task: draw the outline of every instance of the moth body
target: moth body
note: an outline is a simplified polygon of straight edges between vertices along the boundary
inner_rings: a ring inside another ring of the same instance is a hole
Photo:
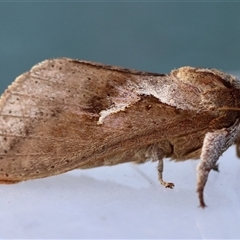
[[[200,158],[197,174],[198,178],[197,189],[201,206],[204,207],[203,192],[210,170],[214,168],[220,155],[230,146],[236,143],[239,150],[240,112],[236,110],[240,107],[240,83],[235,77],[213,69],[207,69],[184,67],[174,70],[169,75],[143,72],[65,58],[47,60],[35,66],[29,71],[18,77],[2,96],[0,100],[0,183],[13,183],[26,180],[46,177],[66,172],[78,168],[89,168],[101,166],[109,166],[127,162],[143,163],[149,160],[158,161],[158,174],[160,182],[166,187],[172,188],[174,184],[163,181],[163,158],[167,157],[177,161]]]

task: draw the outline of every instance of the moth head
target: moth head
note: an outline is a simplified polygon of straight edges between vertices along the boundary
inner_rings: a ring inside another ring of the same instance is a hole
[[[207,89],[220,88],[235,88],[240,89],[240,84],[239,80],[235,77],[215,69],[202,68],[198,68],[186,66],[173,70],[171,73],[172,76],[180,80],[185,83],[189,83],[194,85],[195,86],[202,92],[202,91],[206,91]]]

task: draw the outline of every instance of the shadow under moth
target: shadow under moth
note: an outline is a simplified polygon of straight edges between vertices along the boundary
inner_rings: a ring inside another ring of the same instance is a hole
[[[169,158],[178,161],[184,161],[190,159],[200,159],[197,169],[197,190],[201,208],[205,206],[203,191],[210,171],[215,168],[220,155],[233,144],[237,144],[237,153],[240,157],[239,145],[240,141],[240,82],[234,77],[214,69],[183,67],[172,71],[168,74],[161,74],[144,72],[83,61],[64,58],[45,60],[36,65],[29,71],[19,76],[8,88],[0,98],[0,183],[15,183],[26,180],[46,177],[66,172],[78,168],[84,169],[102,166],[108,166],[128,162],[143,163],[149,160],[158,161],[158,177],[161,184],[166,187],[173,188],[175,184],[163,181],[163,158]]]

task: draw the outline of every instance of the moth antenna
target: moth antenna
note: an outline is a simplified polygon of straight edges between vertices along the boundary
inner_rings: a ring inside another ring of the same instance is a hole
[[[222,107],[218,108],[218,110],[229,111],[240,111],[240,108],[236,107],[232,107],[224,106],[226,107]]]

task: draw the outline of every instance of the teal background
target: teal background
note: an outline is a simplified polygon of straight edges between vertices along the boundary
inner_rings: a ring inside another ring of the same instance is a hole
[[[47,58],[68,57],[100,62],[115,65],[142,70],[165,73],[172,69],[185,65],[217,68],[226,71],[239,70],[240,48],[240,3],[234,2],[129,2],[28,2],[0,2],[0,93],[4,90],[15,78],[35,64]]]

